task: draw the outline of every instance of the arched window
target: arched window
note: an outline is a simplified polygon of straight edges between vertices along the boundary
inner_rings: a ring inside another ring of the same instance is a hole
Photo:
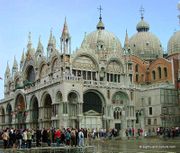
[[[113,112],[114,116],[114,119],[121,119],[122,111],[121,113],[122,110],[118,107],[114,109],[114,114]]]
[[[154,81],[156,78],[156,76],[155,71],[152,71],[152,77]]]
[[[164,76],[167,77],[168,76],[167,72],[167,68],[165,66],[164,69]]]
[[[158,69],[159,79],[161,79],[161,67],[158,67]]]
[[[138,82],[139,78],[137,73],[136,76],[136,82]]]
[[[34,82],[35,80],[35,74],[34,67],[33,66],[29,66],[27,70],[27,80],[30,82]]]
[[[139,67],[137,63],[135,67],[135,72],[138,72],[138,69]]]

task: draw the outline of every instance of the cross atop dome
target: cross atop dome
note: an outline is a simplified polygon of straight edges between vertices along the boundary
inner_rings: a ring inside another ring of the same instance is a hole
[[[141,18],[143,21],[144,16],[145,8],[144,10],[143,6],[141,6],[139,11],[140,11]]]
[[[102,15],[101,17],[102,14],[101,13],[103,9],[102,10],[101,4],[99,8],[96,9],[98,9],[100,14],[99,19],[99,23],[98,21],[97,28],[98,30],[102,30],[106,28],[105,27],[102,21]]]
[[[103,9],[102,10],[101,4],[99,8],[97,8],[99,11],[100,15],[99,19],[102,20],[102,15],[101,17],[102,14],[101,13]]]

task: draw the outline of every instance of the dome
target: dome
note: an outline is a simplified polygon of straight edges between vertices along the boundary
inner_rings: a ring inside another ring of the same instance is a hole
[[[122,54],[122,49],[121,44],[118,38],[112,33],[107,31],[108,30],[100,29],[95,30],[97,31],[92,32],[85,37],[82,43],[82,45],[85,45],[94,50],[98,50],[98,47],[100,47],[100,49],[108,52],[120,51]]]
[[[149,24],[142,19],[137,25],[136,28],[138,32],[143,31],[148,31],[149,29]]]
[[[168,55],[171,55],[175,53],[180,53],[180,31],[178,31],[174,33],[173,36],[171,36],[170,40],[169,40],[167,48],[168,48]]]
[[[155,59],[159,57],[162,57],[163,53],[162,46],[160,41],[155,35],[150,32],[149,31],[150,28],[148,23],[146,23],[142,18],[141,20],[137,25],[136,30],[137,28],[138,33],[137,33],[131,37],[129,41],[130,47],[134,53],[134,55],[138,56],[145,60],[150,60]]]

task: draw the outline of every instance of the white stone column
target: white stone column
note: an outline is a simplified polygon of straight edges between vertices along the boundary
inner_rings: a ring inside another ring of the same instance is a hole
[[[126,134],[125,133],[127,125],[127,123],[125,115],[125,111],[123,109],[122,114],[122,128],[120,132],[120,135],[122,139],[126,139]]]

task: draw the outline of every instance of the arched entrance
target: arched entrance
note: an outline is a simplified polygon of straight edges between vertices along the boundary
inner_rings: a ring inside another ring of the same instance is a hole
[[[44,117],[44,128],[49,128],[53,125],[51,125],[52,109],[52,100],[50,95],[49,94],[45,94],[43,100],[44,98],[44,113],[43,111]]]
[[[32,123],[31,128],[35,128],[35,130],[38,126],[39,111],[38,101],[37,97],[34,96],[31,101],[31,108],[30,109],[31,113],[30,111],[31,117],[30,115],[31,123]]]
[[[104,112],[105,102],[104,98],[100,92],[94,90],[90,90],[85,93],[84,92],[83,99],[83,113],[84,115],[81,126],[85,128],[91,128],[89,129],[98,128],[105,128],[105,123],[103,118]]]
[[[70,121],[69,126],[72,127],[79,128],[79,123],[77,119],[77,112],[78,114],[77,109],[78,101],[78,97],[77,93],[73,92],[72,92],[68,94],[69,109],[69,115]]]
[[[127,126],[127,122],[125,118],[127,117],[127,107],[129,99],[127,93],[120,91],[119,91],[115,93],[114,94],[112,97],[113,114],[113,122],[111,126],[114,128],[115,128],[119,131],[124,128],[128,128],[125,126]],[[126,115],[125,117],[125,113],[126,111]]]
[[[1,105],[0,110],[0,122],[4,124],[5,122],[5,112],[3,107]]]
[[[8,126],[10,126],[12,122],[12,108],[10,104],[8,104],[6,109],[7,115],[7,120]]]
[[[26,120],[26,105],[25,100],[23,96],[24,95],[19,94],[16,98],[15,112],[16,116],[15,119],[16,117],[16,127],[19,128],[26,128],[25,122]]]

